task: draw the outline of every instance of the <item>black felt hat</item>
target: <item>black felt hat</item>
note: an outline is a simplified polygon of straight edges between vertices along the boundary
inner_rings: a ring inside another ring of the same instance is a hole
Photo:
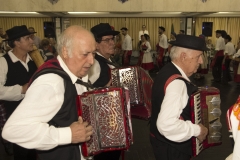
[[[169,43],[173,45],[174,46],[175,46],[191,49],[195,50],[204,51],[208,50],[208,48],[206,46],[205,40],[199,37],[188,35],[186,35],[180,34],[176,36],[176,40],[174,41],[170,41]]]
[[[7,36],[8,34],[8,39],[4,40],[7,41],[14,40],[24,36],[29,35],[37,32],[29,32],[29,31],[25,25],[21,25],[23,26],[15,26],[12,28],[6,31]]]
[[[96,40],[99,38],[104,37],[102,36],[112,35],[114,36],[119,34],[121,32],[117,31],[114,31],[111,26],[107,23],[101,23],[91,28],[91,32],[92,32]]]

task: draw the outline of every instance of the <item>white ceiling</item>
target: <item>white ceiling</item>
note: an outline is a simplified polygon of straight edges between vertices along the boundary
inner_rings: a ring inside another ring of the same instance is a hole
[[[1,12],[0,10],[0,17],[240,17],[240,12],[103,12],[79,13],[71,14],[67,12],[34,12],[36,13],[30,12]]]

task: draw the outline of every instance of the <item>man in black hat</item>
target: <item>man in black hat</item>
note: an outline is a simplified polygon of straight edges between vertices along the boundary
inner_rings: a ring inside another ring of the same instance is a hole
[[[165,65],[160,71],[154,81],[152,88],[152,111],[150,129],[150,139],[156,159],[161,160],[190,160],[192,154],[191,137],[197,137],[201,142],[205,139],[208,132],[207,128],[200,124],[193,124],[190,120],[190,108],[189,99],[191,94],[197,91],[197,87],[191,83],[188,77],[195,73],[202,62],[201,56],[204,50],[206,50],[206,45],[204,40],[198,37],[187,35],[177,35],[176,40],[169,43],[173,45],[170,55],[172,62]]]
[[[7,36],[8,34],[8,39],[6,39],[9,45],[12,49],[6,54],[0,58],[0,69],[1,67],[0,74],[0,100],[4,100],[4,104],[6,112],[7,120],[20,103],[24,97],[28,86],[28,82],[33,74],[38,68],[27,53],[33,50],[33,41],[30,37],[30,33],[25,25],[22,26],[16,26],[6,31]],[[13,144],[14,159],[17,160],[27,159],[32,160],[36,159],[35,150],[28,150],[17,145],[18,144]]]
[[[221,81],[222,71],[222,63],[224,56],[225,42],[223,37],[222,36],[222,31],[220,30],[216,30],[216,35],[217,39],[215,49],[215,53],[214,58],[213,58],[211,63],[212,73],[214,79],[211,80],[215,82],[219,82]]]
[[[124,36],[122,44],[122,49],[123,53],[122,62],[123,66],[129,66],[130,64],[131,57],[132,53],[132,39],[129,35],[128,33],[128,29],[126,27],[122,27],[121,30],[123,36]]]
[[[224,38],[226,46],[225,44],[224,57],[222,64],[224,65],[223,70],[222,82],[223,84],[227,84],[228,82],[232,80],[232,78],[230,74],[230,63],[231,61],[230,56],[233,56],[236,52],[235,47],[234,49],[234,44],[230,41],[233,39],[229,36],[231,35],[226,35]]]
[[[157,64],[159,68],[163,66],[163,58],[165,54],[166,49],[168,48],[168,44],[167,37],[164,33],[165,32],[165,28],[161,26],[159,28],[159,43],[156,45],[158,57],[157,60]]]
[[[115,68],[115,64],[111,62],[110,56],[114,54],[115,45],[114,38],[115,36],[119,34],[119,32],[118,31],[114,31],[111,26],[107,23],[101,23],[91,28],[91,32],[92,32],[95,38],[96,44],[96,52],[94,65],[91,68],[89,72],[89,79],[91,83],[92,83],[94,87],[103,87],[110,86],[111,82],[111,80],[110,69]],[[111,151],[109,152],[104,152],[94,156],[94,160],[119,160],[120,155],[122,151]]]
[[[120,32],[112,30],[112,27],[107,23],[101,23],[91,28],[91,32],[92,32],[95,38],[96,44],[96,52],[94,65],[91,68],[89,72],[89,79],[91,83],[92,83],[94,87],[102,87],[109,86],[111,82],[110,79],[111,79],[110,74],[109,72],[111,68],[114,68],[114,64],[111,63],[111,61],[110,57],[114,54],[115,44],[114,38]]]

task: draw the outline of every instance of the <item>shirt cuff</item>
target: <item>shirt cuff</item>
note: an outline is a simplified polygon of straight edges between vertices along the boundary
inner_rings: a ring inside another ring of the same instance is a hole
[[[59,136],[59,145],[63,145],[70,144],[72,139],[72,133],[70,127],[65,127],[63,128],[58,128]]]
[[[195,124],[193,127],[194,129],[194,135],[192,136],[196,137],[200,135],[201,130],[200,126]]]

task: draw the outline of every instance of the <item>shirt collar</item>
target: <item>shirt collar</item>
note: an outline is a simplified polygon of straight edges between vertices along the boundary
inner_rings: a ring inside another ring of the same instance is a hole
[[[69,76],[72,81],[73,84],[75,84],[77,80],[78,79],[80,79],[72,73],[68,68],[62,59],[61,56],[58,55],[57,58],[60,64],[60,65],[62,68]],[[88,82],[88,75],[87,75],[81,79],[83,82]]]
[[[14,50],[10,50],[8,53],[13,63],[16,63],[18,61],[22,61],[14,55],[12,51]],[[28,53],[27,52],[26,63],[27,63],[31,60],[32,60]]]
[[[106,59],[103,55],[98,52],[96,52],[98,55]],[[108,60],[111,61],[110,57]]]
[[[179,71],[181,73],[182,77],[183,77],[190,82],[190,80],[186,75],[182,69],[174,63],[172,62]]]

